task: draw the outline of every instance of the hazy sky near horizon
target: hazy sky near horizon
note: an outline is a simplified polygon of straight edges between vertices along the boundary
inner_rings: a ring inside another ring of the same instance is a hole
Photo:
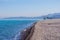
[[[0,18],[9,17],[13,17],[26,16],[30,16],[28,17],[33,16],[31,17],[35,16],[39,16],[49,14],[55,13],[59,13],[60,11],[60,0],[0,0]]]

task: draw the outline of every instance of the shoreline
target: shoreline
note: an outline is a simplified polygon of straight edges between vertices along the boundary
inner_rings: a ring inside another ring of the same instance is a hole
[[[44,30],[45,31],[45,30],[49,30],[50,31],[52,29],[53,32],[55,31],[55,29],[59,31],[57,31],[56,34],[57,32],[60,31],[58,30],[60,27],[59,26],[60,26],[60,19],[48,19],[48,20],[35,21],[35,22],[31,23],[31,25],[29,25],[26,28],[24,28],[24,30],[23,29],[21,31],[19,30],[19,32],[17,34],[16,40],[20,40],[21,38],[22,40],[30,40],[31,39],[34,38],[34,39],[38,37],[36,36],[38,34],[40,35],[38,32],[42,33],[41,32],[44,32],[42,31],[40,32],[40,30]],[[16,35],[15,35],[12,37],[14,39]],[[49,30],[49,26],[51,29]],[[32,37],[33,35],[34,37]],[[58,33],[57,36],[58,36]],[[40,28],[42,28],[40,29]],[[21,32],[19,33],[19,32]],[[35,34],[35,33],[37,33]],[[22,37],[20,38],[20,37]],[[21,26],[22,27],[22,26]],[[24,26],[23,26],[24,27]],[[52,28],[53,28],[53,29]],[[57,29],[56,29],[57,28]],[[54,30],[54,31],[53,30]],[[34,35],[35,35],[35,36]],[[40,38],[41,38],[41,37]]]
[[[59,29],[60,31],[60,19],[49,19],[51,20],[47,20],[39,21],[34,24],[29,28],[26,29],[22,31],[22,34],[21,37],[22,35],[21,39],[24,40],[60,40],[60,34],[59,36],[60,32]]]
[[[33,34],[35,28],[35,24],[38,22],[33,23],[30,27],[29,27],[21,31],[20,37],[22,37],[18,40],[29,40],[30,38]]]
[[[40,21],[39,20],[35,26],[35,27],[32,37],[28,40],[60,40],[60,30],[59,32],[60,28],[60,19],[50,19],[48,20]]]

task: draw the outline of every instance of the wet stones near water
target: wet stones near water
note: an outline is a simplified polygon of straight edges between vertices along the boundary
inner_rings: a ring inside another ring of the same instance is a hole
[[[20,36],[20,40],[30,40],[28,39],[32,36],[34,29],[34,27],[36,23],[34,23],[34,24],[27,28],[22,31]]]
[[[21,39],[19,40],[25,40],[28,36],[29,35],[32,28],[33,27],[26,29],[21,32]]]

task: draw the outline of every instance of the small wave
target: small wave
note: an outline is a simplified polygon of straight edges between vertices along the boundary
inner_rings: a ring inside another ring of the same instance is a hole
[[[19,30],[19,34],[18,32],[13,39],[14,40],[21,40],[21,36],[20,38],[21,35]],[[32,24],[32,23],[28,25],[27,26],[33,25]]]
[[[21,39],[20,36],[20,32],[16,35],[15,36],[13,39],[14,40],[20,40]]]

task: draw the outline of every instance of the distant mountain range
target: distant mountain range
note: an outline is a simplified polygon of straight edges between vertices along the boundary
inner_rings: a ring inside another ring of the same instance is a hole
[[[45,16],[49,19],[55,19],[60,18],[60,13],[55,13],[53,14],[49,14]]]
[[[6,19],[42,19],[44,17],[41,16],[39,17],[15,17],[3,18]]]
[[[49,14],[44,16],[32,17],[15,17],[3,18],[6,19],[53,19],[60,18],[60,13],[55,13],[53,14]]]

